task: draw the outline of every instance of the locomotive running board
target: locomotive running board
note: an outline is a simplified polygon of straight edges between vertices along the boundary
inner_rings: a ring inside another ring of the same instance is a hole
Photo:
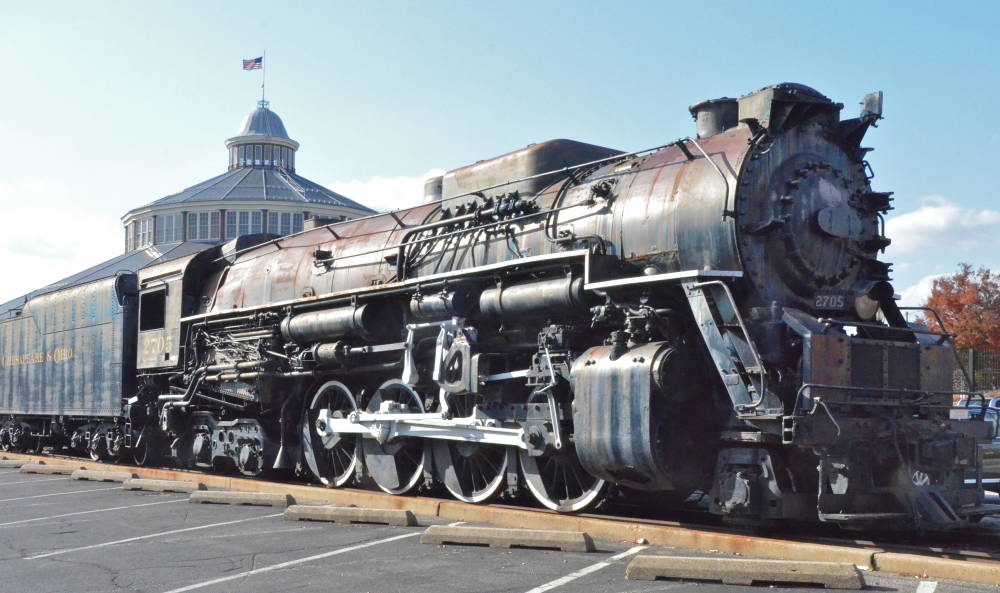
[[[720,270],[686,270],[645,276],[645,275],[606,279],[606,267],[600,265],[600,258],[586,249],[580,249],[518,258],[474,267],[428,275],[397,282],[348,289],[330,293],[270,303],[265,306],[245,307],[228,310],[203,313],[182,317],[180,321],[186,323],[250,313],[264,309],[279,309],[286,307],[314,306],[319,303],[377,295],[388,290],[411,287],[416,288],[426,283],[495,274],[528,265],[547,264],[555,265],[573,262],[583,264],[584,290],[605,290],[660,283],[675,283],[693,280],[724,279],[738,279],[744,274],[740,271]],[[605,276],[596,282],[594,276]]]

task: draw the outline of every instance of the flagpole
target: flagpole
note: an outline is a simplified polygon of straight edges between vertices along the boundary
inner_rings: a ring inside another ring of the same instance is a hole
[[[262,103],[265,102],[265,94],[266,72],[266,50],[263,51],[262,58],[262,100],[261,98]]]

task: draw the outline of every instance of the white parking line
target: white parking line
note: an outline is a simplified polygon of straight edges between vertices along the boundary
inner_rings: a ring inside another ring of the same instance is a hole
[[[23,558],[26,560],[40,559],[73,552],[100,548],[138,541],[175,534],[189,532],[262,519],[271,518],[282,516],[283,512],[269,515],[242,519],[192,527],[161,532],[91,545],[59,550],[31,556]]]
[[[102,488],[83,490],[79,490],[67,492],[44,494],[31,496],[3,499],[0,499],[0,502],[7,502],[25,500],[47,497],[59,496],[92,492],[115,490],[121,490],[121,486],[116,486],[112,487]]]
[[[202,582],[171,590],[165,593],[182,593],[258,574],[269,572],[334,556],[374,546],[420,535],[423,532],[413,532],[343,548],[324,553],[243,572]]]
[[[13,485],[33,483],[53,481],[61,480],[66,481],[68,477],[62,476],[64,477],[47,478],[41,479],[27,480],[12,482],[4,482],[0,483],[0,487]]]
[[[0,528],[28,523],[67,517],[97,513],[134,508],[173,503],[187,502],[189,498],[185,498],[123,506],[68,513],[43,517],[0,523]]]
[[[635,554],[647,548],[647,546],[637,546],[623,552],[612,556],[606,560],[596,563],[534,588],[526,593],[542,593],[561,586],[580,578],[600,570],[609,566],[614,562]]]
[[[935,581],[921,581],[918,585],[915,593],[935,593],[938,583]]]

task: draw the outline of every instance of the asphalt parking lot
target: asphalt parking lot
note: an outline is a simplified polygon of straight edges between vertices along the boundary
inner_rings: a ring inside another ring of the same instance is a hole
[[[467,546],[436,546],[419,544],[419,536],[426,526],[445,522],[421,518],[418,528],[284,521],[281,508],[188,503],[187,494],[126,492],[118,484],[71,480],[67,477],[18,473],[17,469],[0,469],[0,593],[87,593],[127,591],[156,593],[207,592],[293,592],[382,593],[507,592],[540,593],[544,591],[638,593],[696,591],[700,593],[759,592],[763,587],[726,586],[716,583],[645,582],[624,580],[625,567],[636,554],[694,555],[690,551],[638,546],[631,542],[597,542],[598,552],[574,553],[529,549],[510,550]],[[871,590],[919,593],[971,591],[996,589],[867,573],[865,578]],[[783,591],[819,591],[814,588],[774,587]]]

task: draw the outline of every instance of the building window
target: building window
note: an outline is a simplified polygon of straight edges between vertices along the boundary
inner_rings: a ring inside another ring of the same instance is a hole
[[[155,244],[178,242],[183,240],[182,225],[182,217],[180,213],[176,214],[161,215],[156,217]]]
[[[240,166],[247,166],[247,146],[242,146],[238,148],[239,152],[239,162]]]
[[[261,165],[262,157],[262,145],[254,145],[254,165]]]
[[[262,232],[262,213],[259,211],[226,211],[226,220],[225,239],[228,240],[242,235],[253,234],[257,234]]]
[[[131,226],[133,230],[132,237],[132,244],[129,250],[142,248],[151,245],[153,241],[153,217],[148,217],[142,219],[136,220]]]
[[[135,222],[127,224],[125,228],[126,247],[126,251],[130,251],[134,249],[134,232]]]
[[[268,212],[268,232],[272,234],[282,235],[282,236],[301,232],[303,229],[304,213],[274,212]]]
[[[192,212],[188,213],[187,228],[188,236],[188,240],[219,240],[219,228],[220,214],[217,210],[212,212]]]
[[[264,145],[264,165],[268,165],[268,166],[272,164],[272,145]]]

